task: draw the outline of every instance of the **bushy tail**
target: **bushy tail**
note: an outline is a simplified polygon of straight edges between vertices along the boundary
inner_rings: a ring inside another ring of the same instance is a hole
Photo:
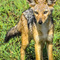
[[[20,34],[19,30],[18,32],[17,24],[16,26],[10,29],[6,35],[4,42],[8,42],[10,38],[14,37],[15,36]]]

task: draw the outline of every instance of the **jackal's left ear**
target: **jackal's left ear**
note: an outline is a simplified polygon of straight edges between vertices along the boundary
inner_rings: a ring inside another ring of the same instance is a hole
[[[27,0],[28,4],[29,2],[30,7],[32,7],[36,5],[38,0]]]

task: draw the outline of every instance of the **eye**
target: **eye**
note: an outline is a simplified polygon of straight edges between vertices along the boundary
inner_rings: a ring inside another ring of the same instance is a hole
[[[33,12],[36,14],[38,14],[38,12],[36,11]]]
[[[47,14],[48,12],[49,11],[44,11],[44,14]]]

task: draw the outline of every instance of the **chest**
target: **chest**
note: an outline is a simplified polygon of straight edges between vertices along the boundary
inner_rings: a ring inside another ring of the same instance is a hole
[[[48,34],[48,32],[51,26],[51,22],[49,22],[48,19],[45,23],[41,24],[41,25],[37,23],[29,24],[29,34],[32,39],[34,36],[35,35],[43,39],[46,39]]]

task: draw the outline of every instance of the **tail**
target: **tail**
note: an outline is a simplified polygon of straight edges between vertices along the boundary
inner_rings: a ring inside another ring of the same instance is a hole
[[[9,39],[15,36],[20,34],[19,30],[18,32],[17,24],[16,26],[10,29],[6,35],[4,42],[5,42],[5,43],[9,41]]]

